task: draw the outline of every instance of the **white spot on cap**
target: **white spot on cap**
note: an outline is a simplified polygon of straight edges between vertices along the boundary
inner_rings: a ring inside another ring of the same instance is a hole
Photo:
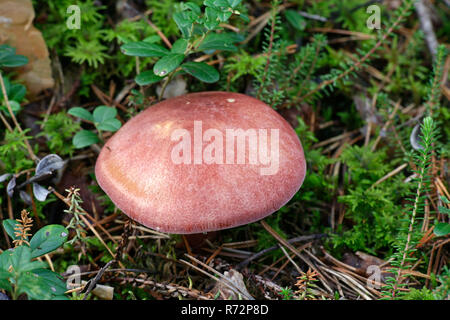
[[[230,98],[228,99],[226,100],[231,103],[235,102],[235,99]]]

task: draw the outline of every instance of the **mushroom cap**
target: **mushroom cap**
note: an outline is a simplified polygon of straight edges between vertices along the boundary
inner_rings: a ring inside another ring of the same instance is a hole
[[[289,201],[302,185],[306,171],[306,165],[302,145],[294,130],[278,113],[261,101],[242,94],[226,92],[198,92],[172,98],[151,106],[130,120],[106,142],[96,162],[95,172],[98,183],[115,204],[132,219],[148,227],[162,232],[184,234],[205,232],[235,227],[259,220],[276,211]],[[240,140],[228,134],[231,129],[248,133],[247,138]],[[182,137],[173,132],[188,134]],[[260,156],[256,160],[251,154]],[[255,132],[258,138],[252,140]],[[260,155],[266,151],[266,158]],[[183,149],[190,144],[191,149]],[[202,130],[199,135],[199,123]],[[209,138],[204,134],[210,132]],[[230,144],[227,150],[227,140]]]

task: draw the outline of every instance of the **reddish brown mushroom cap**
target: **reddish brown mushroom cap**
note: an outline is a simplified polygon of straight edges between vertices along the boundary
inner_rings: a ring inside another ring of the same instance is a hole
[[[306,164],[301,143],[292,127],[274,110],[259,100],[242,94],[223,92],[202,92],[189,94],[166,100],[148,108],[125,124],[104,146],[97,160],[95,171],[98,182],[114,203],[132,219],[148,227],[162,232],[186,234],[203,232],[235,227],[259,220],[276,211],[290,200],[302,185],[306,171]],[[244,132],[242,141],[232,135]]]

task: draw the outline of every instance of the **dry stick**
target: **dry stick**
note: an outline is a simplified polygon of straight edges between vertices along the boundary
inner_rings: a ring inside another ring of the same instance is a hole
[[[282,265],[275,273],[272,277],[271,280],[272,281],[274,281],[277,277],[286,267],[289,264],[290,260],[286,260]],[[277,260],[277,262],[272,265],[274,265],[278,263],[280,261],[284,259],[284,257],[281,257],[281,258]],[[295,255],[296,254],[291,254],[290,256],[292,259]]]
[[[336,78],[327,80],[318,85],[318,86],[305,95],[298,98],[298,100],[301,101],[316,93],[316,92],[333,83],[343,78],[351,73],[361,66],[383,43],[390,35],[393,31],[400,23],[403,19],[405,15],[410,9],[411,3],[410,3],[399,16],[392,26],[388,30],[378,42],[356,63],[351,67],[342,73]]]
[[[14,216],[12,208],[12,204],[11,199],[8,195],[7,197],[7,201],[8,213],[9,219],[10,219],[14,220]]]
[[[376,295],[380,297],[382,296],[382,293],[378,291],[370,286],[369,285],[369,279],[366,278],[354,272],[344,269],[346,268],[333,267],[334,270],[338,271],[353,277],[361,281],[361,282],[366,283],[366,286],[367,290]],[[375,285],[381,288],[381,287],[385,285],[386,284],[382,283],[372,280],[370,280],[370,285]]]
[[[1,111],[0,114],[0,119],[1,119],[5,126],[8,130],[8,131],[13,132],[13,130],[11,126],[9,124],[6,119],[3,115]]]
[[[302,271],[300,267],[298,266],[287,252],[285,248],[282,246],[280,246],[280,248],[282,251],[284,255],[285,255],[289,262],[291,262],[299,273],[302,274]]]
[[[226,277],[222,274],[213,268],[207,265],[194,257],[187,254],[185,254],[186,256],[192,260],[192,261],[197,263],[210,271],[216,274],[220,279],[217,278],[200,268],[184,260],[179,260],[182,262],[192,267],[198,271],[205,274],[206,275],[217,281],[219,281],[226,285],[228,287],[237,294],[242,296],[249,300],[254,300],[254,298],[246,293],[245,293]]]
[[[161,38],[166,45],[170,48],[172,48],[172,45],[165,35],[158,29],[149,19],[146,19],[147,23],[154,29]]]
[[[374,298],[360,283],[352,278],[346,274],[342,273],[340,273],[332,269],[325,267],[320,268],[325,271],[332,274],[339,278],[348,285],[352,288],[364,298],[364,299],[369,300],[373,300]]]
[[[247,37],[241,44],[246,44],[262,30],[265,26],[269,20],[272,13],[271,9],[270,11],[267,12],[263,14],[249,23],[248,27],[250,28],[254,26],[254,25],[258,25],[257,26],[254,30],[252,30]],[[294,4],[283,4],[278,7],[277,13],[278,13],[291,6],[296,5]]]
[[[429,261],[427,269],[427,275],[430,276],[431,274],[433,263],[434,254],[436,247],[436,243],[434,243],[432,247],[429,259]],[[425,287],[429,288],[428,287],[429,283],[429,279],[427,278],[425,282]]]
[[[381,139],[381,132],[386,131],[390,125],[396,114],[400,106],[400,99],[395,105],[394,109],[390,115],[389,116],[388,120],[384,125],[372,146],[371,151],[374,152],[378,144]]]
[[[318,269],[316,267],[309,259],[302,255],[299,251],[283,238],[264,221],[262,219],[261,223],[264,228],[277,240],[283,245],[287,247],[301,259],[312,269],[318,273],[319,277],[320,280],[325,287],[329,292],[333,293],[332,289],[327,284],[325,279]]]
[[[238,270],[242,269],[243,268],[248,265],[251,261],[255,260],[269,252],[273,251],[279,248],[279,244],[262,250],[254,254],[238,264],[236,268]],[[314,240],[322,238],[327,236],[327,234],[312,234],[314,235],[302,236],[297,237],[287,240],[287,242],[292,244],[297,242]]]
[[[316,33],[316,32],[329,33],[333,33],[337,34],[353,36],[367,40],[369,39],[373,39],[377,38],[373,35],[368,34],[361,32],[357,32],[343,29],[339,29],[327,28],[317,27],[319,28],[310,28],[306,29],[307,32],[311,32]]]
[[[9,113],[16,127],[22,135],[24,133],[14,114],[10,105],[5,86],[2,73],[0,71],[0,82],[3,95]],[[33,161],[39,161],[39,159],[34,153],[27,139],[24,139],[25,145],[30,157]]]
[[[409,165],[406,163],[405,163],[403,164],[381,178],[373,184],[370,188],[372,188],[388,179],[393,176],[400,172]]]
[[[176,284],[167,284],[159,283],[155,281],[146,279],[134,278],[118,278],[113,280],[115,280],[140,283],[142,286],[146,285],[151,287],[155,290],[160,290],[164,295],[173,297],[175,292],[184,296],[188,296],[191,298],[201,300],[210,300],[213,298],[208,294],[206,294],[198,290],[184,287]]]
[[[333,142],[339,141],[352,135],[355,133],[356,133],[360,130],[352,130],[354,131],[345,132],[339,135],[320,142],[312,146],[313,149],[315,149],[329,144]]]
[[[112,263],[116,262],[116,260],[114,259],[110,261],[103,267],[102,267],[95,277],[95,278],[90,281],[89,280],[89,285],[85,294],[83,298],[83,300],[86,300],[89,294],[95,287],[97,283],[101,278],[104,273],[109,267]]]
[[[449,200],[450,198],[450,194],[443,183],[442,182],[438,176],[435,180],[436,187],[440,190],[442,194],[446,194],[445,195]]]
[[[432,24],[429,10],[425,4],[423,0],[415,0],[415,7],[420,20],[421,28],[425,36],[425,39],[427,43],[428,48],[434,60],[436,59],[438,43]]]

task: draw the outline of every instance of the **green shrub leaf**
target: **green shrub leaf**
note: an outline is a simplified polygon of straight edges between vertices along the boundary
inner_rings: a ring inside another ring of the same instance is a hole
[[[115,118],[117,114],[117,110],[114,108],[106,106],[99,106],[94,110],[93,114],[94,122],[97,123],[101,123],[107,120],[113,119]]]
[[[169,53],[169,50],[157,44],[144,41],[140,41],[138,42],[130,42],[125,44],[121,46],[121,50],[124,54],[132,56],[147,57],[161,57]]]
[[[154,66],[153,70],[155,74],[161,77],[162,77],[174,70],[181,64],[185,57],[184,54],[169,54],[160,59]]]
[[[445,236],[449,234],[450,234],[450,223],[441,222],[436,225],[433,231],[436,236]]]
[[[83,148],[90,145],[100,142],[99,138],[94,132],[86,130],[83,130],[76,133],[72,140],[73,144],[76,148]]]
[[[184,71],[200,80],[204,82],[211,83],[213,83],[219,80],[220,76],[219,72],[213,67],[203,62],[188,62],[186,63],[185,63],[181,66]]]
[[[22,55],[16,55],[14,50],[14,54],[7,54],[0,57],[0,67],[19,67],[24,65],[28,63],[28,58]]]
[[[79,107],[74,107],[68,110],[68,114],[88,121],[94,122],[94,119],[91,113],[87,110],[83,108]]]
[[[229,33],[212,33],[207,35],[197,49],[200,51],[211,50],[215,50],[232,51],[234,52],[238,50],[234,43],[242,41],[243,37],[237,34]]]
[[[296,29],[300,31],[302,31],[304,30],[306,26],[306,22],[305,20],[297,11],[289,9],[290,10],[286,10],[285,15],[288,22]]]
[[[31,254],[32,258],[36,258],[52,251],[64,244],[67,239],[68,235],[68,230],[60,225],[52,224],[54,225],[48,225],[42,228],[31,238],[30,242]]]
[[[165,77],[160,77],[154,74],[153,70],[149,70],[141,73],[137,76],[136,76],[135,80],[137,84],[142,86],[147,85],[149,85],[158,82],[164,78]]]
[[[2,221],[2,224],[7,234],[14,240],[18,239],[17,238],[15,235],[15,231],[14,228],[16,227],[17,221],[12,219],[6,219]]]
[[[108,131],[114,132],[120,129],[121,125],[121,123],[118,119],[114,118],[112,119],[108,119],[104,121],[97,126],[99,130]]]

